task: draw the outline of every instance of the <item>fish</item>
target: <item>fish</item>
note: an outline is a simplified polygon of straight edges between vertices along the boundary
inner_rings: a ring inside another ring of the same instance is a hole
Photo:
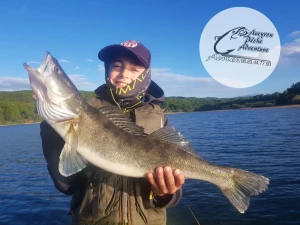
[[[169,166],[173,169],[177,168],[181,170],[185,178],[199,180],[211,183],[217,186],[223,194],[240,213],[245,213],[249,206],[251,196],[258,195],[266,191],[270,180],[264,176],[242,169],[218,165],[204,160],[196,151],[188,140],[175,128],[171,124],[149,134],[145,134],[143,128],[135,124],[133,120],[116,106],[107,106],[97,109],[88,104],[86,100],[81,97],[80,93],[58,62],[50,53],[46,52],[44,60],[38,68],[34,68],[26,63],[22,64],[27,71],[38,114],[62,137],[65,143],[59,158],[58,170],[63,176],[67,177],[84,169],[89,163],[109,172],[129,177],[146,177],[147,172],[153,172],[157,166]]]

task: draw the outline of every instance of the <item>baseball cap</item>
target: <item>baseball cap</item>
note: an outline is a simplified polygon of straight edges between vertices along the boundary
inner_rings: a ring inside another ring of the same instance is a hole
[[[141,43],[134,40],[129,40],[119,44],[115,44],[107,46],[100,50],[99,54],[98,52],[98,57],[101,61],[106,62],[107,62],[113,58],[115,54],[117,54],[120,52],[125,51],[129,51],[135,55],[141,62],[146,68],[150,67],[151,59],[151,54],[149,50]]]

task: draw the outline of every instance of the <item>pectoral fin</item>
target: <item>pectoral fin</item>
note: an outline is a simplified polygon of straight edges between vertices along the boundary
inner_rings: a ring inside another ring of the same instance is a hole
[[[71,124],[68,132],[65,139],[65,144],[61,153],[60,157],[59,166],[59,170],[62,175],[67,177],[68,176],[72,175],[80,171],[84,168],[86,167],[87,161],[83,158],[77,152],[78,141],[78,137],[73,125]]]

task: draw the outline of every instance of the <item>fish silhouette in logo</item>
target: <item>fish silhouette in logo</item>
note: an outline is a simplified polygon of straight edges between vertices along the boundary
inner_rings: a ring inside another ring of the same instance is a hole
[[[233,43],[235,46],[240,46],[243,42],[244,44],[245,40],[243,37],[247,36],[247,35],[249,32],[249,30],[244,27],[237,27],[235,28],[230,30],[220,36],[215,36],[215,39],[216,41],[214,45],[214,49],[215,53],[223,55],[226,55],[230,53],[236,49],[229,49],[224,51],[226,52],[221,52],[217,50],[217,45],[220,44],[221,40],[226,41],[224,44],[228,45],[229,41],[232,41],[232,39],[238,40],[239,44],[237,45],[236,44],[236,42]],[[221,47],[222,49],[222,46]]]

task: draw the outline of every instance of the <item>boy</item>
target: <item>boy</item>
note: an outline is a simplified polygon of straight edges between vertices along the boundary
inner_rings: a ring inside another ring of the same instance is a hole
[[[144,224],[155,225],[166,225],[166,208],[174,206],[178,203],[181,197],[184,180],[183,174],[177,168],[171,168],[166,165],[158,166],[153,173],[147,173],[147,179],[119,176],[89,165],[82,171],[69,177],[62,176],[58,170],[59,156],[64,144],[63,140],[44,120],[41,124],[41,135],[44,155],[47,162],[47,168],[57,189],[65,194],[73,196],[69,213],[72,217],[73,224],[127,224],[140,225]],[[144,132],[148,134],[166,125],[168,121],[162,110],[158,105],[164,101],[164,93],[160,87],[151,80],[150,66],[151,55],[148,49],[140,43],[130,40],[117,45],[111,45],[104,48],[98,54],[99,59],[104,62],[106,83],[95,90],[97,97],[90,99],[89,104],[98,109],[108,105],[115,105],[130,116],[138,125],[144,128]]]

